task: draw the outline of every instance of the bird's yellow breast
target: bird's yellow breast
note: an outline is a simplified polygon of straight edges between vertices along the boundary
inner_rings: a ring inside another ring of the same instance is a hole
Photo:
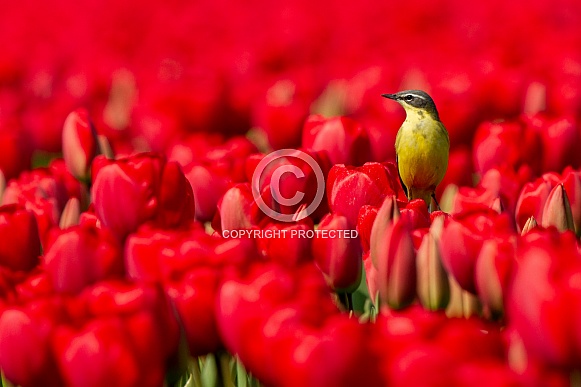
[[[440,183],[444,176],[448,165],[449,145],[449,139],[447,131],[441,122],[420,109],[410,107],[406,108],[407,117],[397,133],[395,146],[398,159],[398,169],[403,182],[406,186],[422,190],[433,190]]]

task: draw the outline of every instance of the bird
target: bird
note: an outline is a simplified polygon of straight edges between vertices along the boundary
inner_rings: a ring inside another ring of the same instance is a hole
[[[395,142],[396,162],[400,178],[409,201],[419,198],[424,200],[430,211],[432,210],[432,197],[438,209],[440,208],[435,196],[435,189],[444,177],[448,164],[450,143],[448,132],[440,120],[436,106],[432,98],[425,92],[421,90],[406,90],[391,94],[382,94],[383,97],[396,101],[403,107],[407,116],[398,131]]]

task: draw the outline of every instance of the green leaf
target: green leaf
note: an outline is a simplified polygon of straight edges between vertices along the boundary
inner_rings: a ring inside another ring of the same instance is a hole
[[[245,369],[245,368],[241,362],[237,357],[236,360],[236,383],[237,387],[248,387],[248,375]]]
[[[202,387],[217,387],[218,379],[218,371],[216,361],[214,355],[208,355],[205,359],[201,372],[201,381]]]

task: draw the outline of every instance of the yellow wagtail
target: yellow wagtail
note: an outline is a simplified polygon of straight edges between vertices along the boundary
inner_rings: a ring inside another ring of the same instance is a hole
[[[435,189],[442,180],[447,170],[450,146],[448,132],[441,122],[434,102],[428,94],[420,90],[409,90],[391,94],[382,94],[382,96],[396,101],[406,110],[406,117],[397,134],[395,143],[396,157],[400,178],[404,186],[409,200],[422,198],[431,209],[431,197],[437,202],[435,196]]]

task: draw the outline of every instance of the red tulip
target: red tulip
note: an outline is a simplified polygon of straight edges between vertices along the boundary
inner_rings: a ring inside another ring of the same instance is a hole
[[[552,119],[538,114],[524,119],[528,126],[527,131],[540,133],[542,140],[543,149],[542,166],[542,171],[555,171],[560,170],[569,165],[576,167],[580,166],[580,161],[575,144],[580,141],[579,130],[575,122],[574,118],[568,116]]]
[[[581,233],[581,171],[575,171],[567,167],[563,172],[563,177],[561,181],[563,185],[569,201],[572,213],[574,225],[576,230],[577,234]]]
[[[62,159],[56,159],[46,168],[39,168],[22,173],[18,179],[9,182],[2,198],[2,204],[10,204],[17,203],[34,213],[38,226],[40,238],[43,243],[50,228],[57,226],[62,212],[68,200],[73,196],[83,202],[84,192],[79,182],[68,172]]]
[[[417,294],[421,303],[426,309],[433,310],[442,309],[447,306],[450,298],[450,288],[447,274],[443,266],[439,243],[445,218],[439,217],[433,223],[428,233],[424,236],[420,245],[417,251]]]
[[[570,204],[567,193],[565,191],[563,184],[559,184],[552,189],[548,196],[543,209],[541,226],[547,228],[552,226],[557,228],[560,231],[575,230],[573,221],[573,217]]]
[[[475,135],[473,147],[474,162],[477,172],[483,174],[488,170],[494,167],[508,167],[516,170],[521,164],[525,163],[530,165],[534,171],[539,172],[541,167],[542,155],[542,145],[540,135],[537,131],[531,130],[519,122],[503,122],[497,123],[485,122],[479,126]]]
[[[320,327],[329,316],[339,313],[330,298],[327,286],[319,270],[313,265],[308,264],[290,271],[275,264],[255,266],[243,279],[230,279],[223,282],[219,291],[216,310],[220,335],[229,351],[239,356],[249,371],[265,383],[281,384],[284,379],[279,380],[280,376],[275,371],[283,365],[292,361],[293,357],[279,350],[277,357],[268,356],[281,335],[284,327],[291,333],[290,339],[295,342],[298,330],[310,327],[315,328]],[[277,318],[276,311],[289,311],[282,320],[291,323],[290,327],[280,325],[282,315]],[[270,320],[274,324],[267,324]]]
[[[184,327],[190,353],[194,357],[214,352],[219,348],[220,344],[215,314],[215,306],[220,277],[220,273],[212,268],[198,268],[188,272],[179,280],[171,281],[166,287],[166,291],[176,310],[179,320]]]
[[[195,206],[191,186],[182,178],[182,173],[176,165],[171,163],[166,164],[165,159],[154,154],[145,153],[114,161],[107,160],[101,156],[96,158],[93,164],[93,183],[92,190],[95,209],[97,216],[104,226],[110,228],[119,238],[123,238],[129,233],[136,230],[139,225],[147,221],[157,219],[165,227],[179,227],[192,220]]]
[[[135,284],[109,281],[100,283],[84,291],[78,298],[89,313],[89,320],[84,324],[77,323],[75,327],[61,329],[55,333],[54,347],[59,357],[60,367],[65,379],[82,381],[86,374],[82,371],[87,367],[91,369],[85,372],[94,372],[96,366],[100,374],[94,377],[98,380],[108,380],[117,376],[123,381],[137,377],[137,385],[156,386],[163,382],[166,371],[166,364],[169,358],[174,356],[177,350],[179,335],[179,328],[173,311],[170,307],[161,288],[150,284]],[[123,370],[122,365],[129,366],[127,375],[116,375]],[[138,375],[134,375],[132,370],[135,364]],[[80,361],[87,356],[94,361]],[[96,351],[94,344],[99,344]]]
[[[288,74],[289,78],[276,80],[269,85],[262,98],[257,98],[252,110],[253,122],[254,126],[261,128],[264,133],[271,148],[275,150],[279,149],[297,147],[301,140],[301,128],[309,112],[309,107],[318,94],[318,79],[313,79],[306,71]]]
[[[38,264],[41,247],[36,219],[32,213],[15,204],[5,205],[0,207],[0,265],[15,271],[20,270],[30,270]]]
[[[578,367],[581,351],[581,341],[576,328],[580,317],[578,310],[581,299],[581,295],[577,281],[581,274],[581,259],[574,234],[570,232],[560,233],[553,229],[544,231],[532,231],[525,235],[517,251],[517,259],[518,263],[508,299],[507,315],[510,326],[516,330],[521,337],[529,357],[533,359],[537,359],[548,365],[564,367]]]
[[[307,120],[303,129],[302,144],[304,148],[311,149],[315,151],[327,151],[332,164],[361,165],[371,160],[370,142],[366,131],[358,122],[346,117],[340,117],[326,118],[320,115],[312,115]]]
[[[367,205],[363,205],[360,209],[358,216],[357,224],[356,228],[360,239],[363,250],[363,254],[369,252],[371,235],[373,225],[378,213],[379,208],[375,206]]]
[[[373,353],[366,349],[368,341],[374,337],[370,335],[371,330],[352,319],[341,316],[337,316],[329,319],[320,331],[305,331],[302,338],[290,351],[289,361],[285,361],[282,375],[280,375],[281,386],[352,386],[361,383],[366,386],[380,386],[385,385],[379,373],[380,368]],[[303,356],[308,352],[308,360]]]
[[[461,187],[465,186],[470,188],[473,184],[473,179],[472,174],[474,169],[472,165],[472,151],[466,146],[459,146],[457,147],[453,147],[450,151],[448,166],[445,176],[441,183],[437,186],[436,193],[437,197],[441,198],[444,191],[449,184],[453,184]]]
[[[361,277],[362,270],[361,249],[359,239],[353,237],[355,234],[349,229],[349,225],[346,217],[339,215],[329,214],[322,219],[312,242],[312,253],[316,263],[323,273],[330,287],[338,291],[352,292],[358,287]]]
[[[0,170],[6,180],[17,178],[20,173],[30,168],[32,155],[34,149],[29,137],[20,128],[14,127],[3,127],[0,131],[0,148],[2,151],[0,154]]]
[[[326,152],[316,152],[308,150],[292,150],[286,149],[264,156],[252,156],[247,159],[246,168],[248,178],[251,183],[253,192],[261,197],[257,201],[267,215],[276,220],[286,222],[302,219],[307,216],[311,216],[316,220],[328,211],[325,198],[325,179],[330,168],[330,163]]]
[[[381,302],[393,308],[400,308],[408,305],[414,300],[416,293],[416,270],[415,253],[411,235],[411,228],[410,221],[406,218],[396,218],[382,231],[378,220],[380,216],[380,210],[372,231],[372,241],[370,250],[372,261],[377,271],[377,284]],[[382,239],[377,243],[373,242],[376,235]]]
[[[475,272],[475,283],[478,295],[483,304],[487,306],[494,315],[501,315],[504,311],[504,300],[506,299],[513,267],[515,264],[515,257],[516,243],[515,238],[509,238],[505,240],[491,239],[485,241],[476,261]]]
[[[385,197],[391,195],[395,195],[397,199],[405,200],[405,195],[400,185],[396,167],[393,163],[382,164],[376,163],[367,163],[360,167],[351,167],[343,165],[335,165],[331,170],[327,182],[327,194],[330,207],[333,213],[344,215],[348,220],[351,228],[355,227],[357,223],[357,218],[360,208],[364,205],[369,205],[378,206],[382,204]]]
[[[185,175],[191,185],[193,192],[195,204],[195,219],[203,222],[212,220],[217,210],[217,204],[223,194],[227,191],[231,184],[231,180],[224,172],[215,170],[210,166],[206,166],[193,164],[185,168]]]
[[[412,229],[426,228],[430,226],[430,215],[427,206],[424,200],[415,199],[410,202],[404,204],[400,206],[400,213],[402,218],[407,218],[409,224]]]
[[[68,170],[75,177],[82,180],[89,179],[92,160],[98,154],[99,150],[96,131],[89,117],[88,111],[84,109],[77,109],[69,114],[64,123],[62,136],[63,142],[63,157]]]
[[[295,267],[301,264],[312,260],[311,246],[314,233],[314,226],[310,218],[306,218],[301,221],[296,223],[286,223],[280,224],[276,223],[272,223],[264,227],[261,234],[263,236],[258,240],[259,248],[266,259],[273,261],[287,267]],[[312,235],[307,234],[312,232]]]
[[[56,324],[60,322],[62,310],[59,304],[52,301],[41,301],[21,308],[6,308],[0,316],[0,366],[7,380],[23,387],[43,385],[50,386],[62,386],[63,382],[59,374],[51,349],[51,334]]]
[[[113,234],[107,229],[100,229],[94,226],[86,224],[70,227],[65,230],[56,230],[49,236],[43,261],[44,266],[52,281],[55,291],[67,293],[79,293],[85,286],[107,278],[113,278],[122,276],[124,271],[121,253],[121,247]]]
[[[250,184],[246,183],[241,183],[232,187],[223,195],[218,204],[218,213],[220,221],[219,229],[223,232],[228,231],[249,229],[257,225],[262,219],[264,215],[255,202]]]
[[[499,214],[493,210],[482,209],[460,214],[446,221],[440,241],[442,260],[447,271],[452,275],[463,289],[476,294],[475,280],[475,267],[477,259],[483,244],[486,240],[497,237],[502,239],[513,233],[510,218],[505,214]]]
[[[178,278],[191,269],[202,266],[226,270],[230,267],[244,271],[250,263],[258,258],[258,253],[253,239],[247,238],[225,238],[208,235],[200,224],[192,224],[189,229],[165,230],[144,226],[127,238],[125,245],[124,259],[128,277],[134,280],[147,282],[154,281],[166,282]]]
[[[547,199],[553,187],[557,185],[560,179],[558,175],[554,173],[547,173],[533,182],[524,185],[517,202],[515,212],[517,226],[519,230],[522,230],[525,223],[531,216],[535,218],[538,223],[542,223],[543,210]]]

